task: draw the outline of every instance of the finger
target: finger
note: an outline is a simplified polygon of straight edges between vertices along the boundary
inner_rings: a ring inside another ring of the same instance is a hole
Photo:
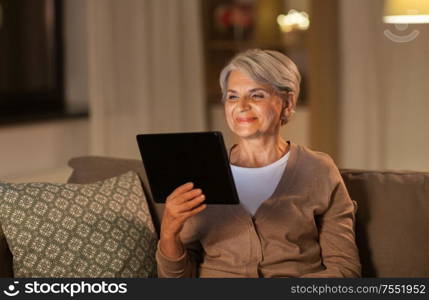
[[[191,181],[180,186],[173,191],[167,198],[167,200],[174,198],[178,195],[184,192],[191,190],[193,188],[193,184]]]
[[[201,204],[205,199],[205,195],[200,195],[187,202],[182,203],[178,209],[178,212],[181,213],[185,212],[190,211]]]
[[[202,190],[200,189],[194,189],[192,190],[184,193],[180,195],[171,200],[176,204],[180,204],[185,203],[202,194]]]
[[[206,204],[201,204],[201,205],[190,211],[185,214],[185,218],[187,219],[199,213],[204,210],[207,206]]]

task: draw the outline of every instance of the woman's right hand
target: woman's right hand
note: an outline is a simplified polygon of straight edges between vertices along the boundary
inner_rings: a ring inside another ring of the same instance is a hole
[[[161,226],[161,238],[168,239],[177,239],[186,221],[192,216],[197,214],[206,208],[206,204],[202,204],[205,198],[205,197],[202,193],[201,189],[193,189],[193,183],[187,183],[180,186],[173,191],[166,199],[165,208]]]

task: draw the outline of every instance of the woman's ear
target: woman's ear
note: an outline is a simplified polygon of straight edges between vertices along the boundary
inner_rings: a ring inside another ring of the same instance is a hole
[[[287,123],[294,113],[296,111],[294,110],[296,103],[296,98],[294,92],[288,92],[287,96],[285,100],[283,100],[283,105],[281,115],[281,125],[283,125]]]

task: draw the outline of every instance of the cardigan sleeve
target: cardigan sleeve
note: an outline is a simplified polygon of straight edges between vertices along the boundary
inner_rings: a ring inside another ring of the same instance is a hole
[[[158,241],[158,247],[156,252],[157,268],[159,278],[194,278],[198,277],[198,267],[200,260],[200,248],[199,241],[191,244],[185,245],[185,250],[184,254],[180,257],[174,260],[165,256],[160,249]]]
[[[319,240],[322,262],[325,268],[324,270],[312,273],[305,274],[301,277],[311,277],[315,278],[332,277],[361,277],[361,266],[358,251],[355,240],[355,233],[354,229],[355,221],[355,214],[357,206],[356,202],[351,199],[337,167],[334,164],[331,169],[330,175],[334,177],[336,183],[331,193],[329,205],[326,211],[318,217]]]
[[[198,267],[202,260],[202,247],[194,231],[194,227],[192,225],[192,218],[185,225],[180,235],[180,237],[184,247],[184,254],[180,257],[174,260],[164,255],[160,248],[159,241],[158,243],[156,255],[158,278],[194,278],[198,277]]]

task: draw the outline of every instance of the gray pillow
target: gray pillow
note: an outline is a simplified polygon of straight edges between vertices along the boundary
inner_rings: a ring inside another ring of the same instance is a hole
[[[68,163],[73,170],[72,174],[68,180],[69,183],[90,183],[112,177],[132,170],[133,171],[139,174],[140,178],[144,178],[146,174],[141,160],[116,158],[114,157],[88,156],[72,158]],[[147,196],[149,208],[158,235],[160,231],[160,226],[164,209],[164,204],[155,203]],[[149,187],[145,186],[144,191],[146,192]]]
[[[155,256],[157,237],[138,175],[134,172],[129,172],[122,175],[91,184],[71,184],[29,183],[13,184],[0,182],[0,222],[13,258],[14,277],[156,277]]]

